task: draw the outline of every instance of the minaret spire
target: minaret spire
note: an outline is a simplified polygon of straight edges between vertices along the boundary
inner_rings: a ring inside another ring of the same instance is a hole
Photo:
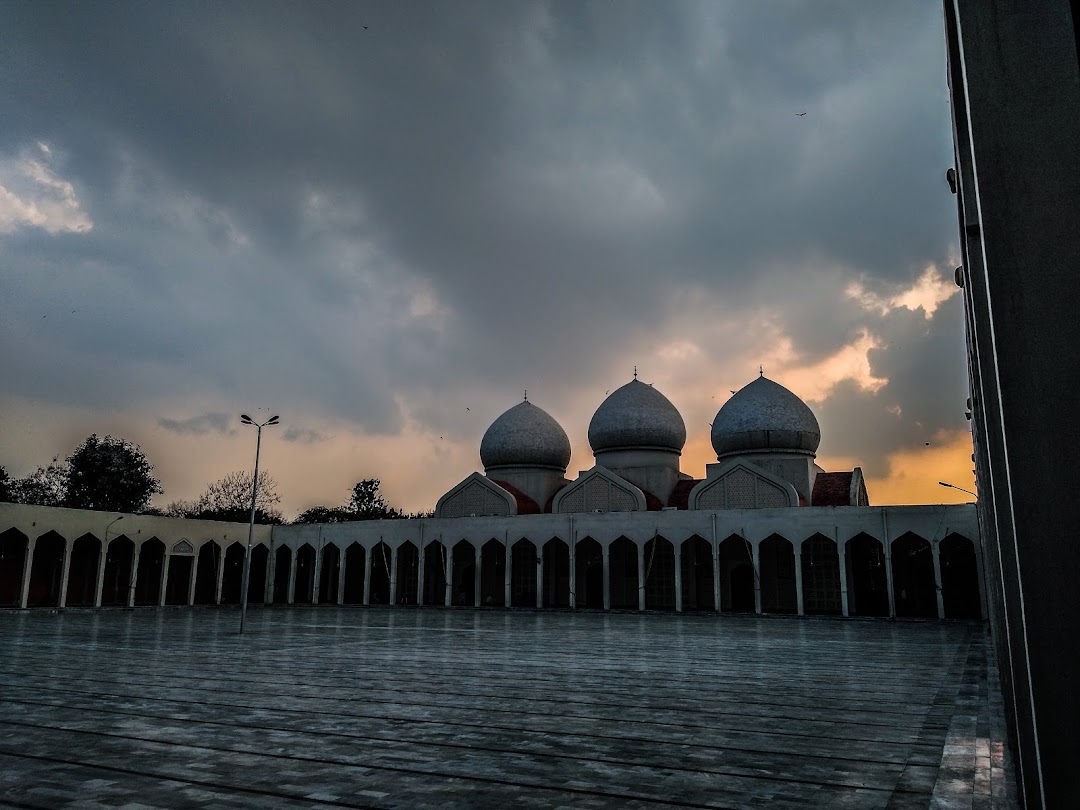
[[[637,371],[637,367],[638,366],[634,365],[633,370],[633,380],[637,380],[638,376]]]

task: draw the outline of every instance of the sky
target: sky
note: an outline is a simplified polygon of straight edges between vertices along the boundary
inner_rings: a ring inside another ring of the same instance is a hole
[[[479,466],[479,443],[488,425],[525,396],[560,421],[573,445],[569,476],[593,466],[586,428],[605,395],[638,374],[676,404],[688,427],[681,469],[699,478],[712,461],[708,424],[732,393],[763,372],[807,401],[822,426],[818,463],[829,471],[863,467],[872,504],[970,501],[938,480],[972,490],[962,299],[951,278],[959,261],[955,202],[944,179],[952,147],[940,2],[705,2],[81,3],[3,2],[0,17],[0,462],[14,478],[69,452],[92,432],[123,437],[143,448],[165,490],[155,504],[196,497],[210,481],[253,465],[256,433],[238,418],[281,416],[281,426],[264,429],[261,464],[277,482],[286,518],[312,505],[343,503],[356,480],[377,477],[394,506],[420,511]]]

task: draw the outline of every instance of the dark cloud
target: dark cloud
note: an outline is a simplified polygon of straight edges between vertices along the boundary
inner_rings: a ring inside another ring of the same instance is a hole
[[[92,231],[53,233],[29,225],[3,235],[0,384],[26,400],[104,408],[147,407],[189,396],[223,413],[256,401],[311,420],[340,420],[368,433],[393,435],[411,421],[440,435],[470,438],[529,387],[555,411],[570,412],[628,378],[631,364],[652,360],[664,341],[686,339],[701,347],[700,367],[669,384],[689,386],[708,373],[725,389],[756,368],[762,322],[775,325],[806,364],[822,361],[869,330],[884,346],[871,360],[890,385],[874,396],[841,387],[820,407],[823,423],[846,431],[864,422],[872,437],[849,446],[873,455],[911,440],[916,419],[928,432],[954,423],[941,394],[964,370],[956,347],[958,310],[944,307],[931,321],[899,311],[884,316],[853,305],[844,292],[858,278],[903,288],[932,263],[945,265],[955,238],[955,214],[940,175],[951,157],[940,9],[932,3],[874,5],[855,1],[807,4],[503,3],[13,4],[0,31],[0,71],[5,77],[0,162],[45,142],[55,175],[70,181]],[[905,429],[873,429],[885,405],[900,402]],[[296,427],[288,441],[319,442],[319,433]],[[190,420],[161,420],[162,428],[181,433]]]
[[[282,439],[287,442],[306,444],[312,444],[325,441],[329,438],[326,434],[320,432],[313,429],[305,428],[294,426],[288,426],[282,433]]]
[[[175,419],[160,417],[157,422],[158,426],[167,431],[180,435],[204,435],[214,433],[225,435],[233,435],[237,432],[234,426],[236,420],[227,413],[211,412],[184,419]]]

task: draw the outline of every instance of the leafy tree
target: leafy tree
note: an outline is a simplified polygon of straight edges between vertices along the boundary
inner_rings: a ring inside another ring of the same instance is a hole
[[[138,512],[147,506],[152,496],[163,492],[158,479],[153,476],[153,467],[138,446],[123,439],[107,436],[101,439],[93,433],[67,457],[67,490],[63,501],[65,506],[103,511]]]
[[[208,485],[205,491],[194,501],[175,501],[167,505],[163,511],[168,516],[239,522],[248,522],[251,514],[252,473],[244,471],[235,471]],[[281,512],[274,506],[281,500],[276,490],[277,484],[267,471],[259,471],[256,493],[255,523],[263,524],[279,524],[283,522]]]
[[[346,507],[350,513],[354,515],[354,520],[394,519],[403,517],[403,513],[389,505],[380,492],[381,482],[379,478],[361,480],[354,485],[349,502]]]
[[[332,523],[384,519],[402,519],[414,517],[430,517],[432,513],[419,513],[409,515],[391,506],[380,493],[381,483],[380,479],[364,479],[354,485],[347,503],[339,507],[315,506],[301,513],[294,523]]]
[[[58,507],[65,504],[68,486],[68,465],[56,456],[48,466],[40,467],[24,478],[13,480],[10,485],[11,500],[16,503],[33,505]]]
[[[3,466],[0,466],[0,502],[13,502],[13,496],[11,488],[12,483],[6,470]]]

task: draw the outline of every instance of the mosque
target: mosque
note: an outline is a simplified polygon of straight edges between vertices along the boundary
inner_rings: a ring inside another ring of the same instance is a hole
[[[258,526],[253,541],[249,603],[318,604],[771,613],[975,619],[985,617],[980,536],[974,504],[871,507],[861,469],[829,473],[814,463],[821,432],[813,412],[797,395],[762,375],[731,396],[715,416],[710,437],[717,459],[698,480],[679,469],[687,432],[680,413],[662,392],[635,378],[610,394],[592,416],[588,431],[595,464],[572,479],[566,476],[572,448],[566,433],[554,418],[527,398],[496,418],[481,439],[482,472],[471,473],[439,499],[433,518],[312,525]],[[28,607],[232,604],[239,603],[247,525],[2,504],[0,514],[0,605]]]

